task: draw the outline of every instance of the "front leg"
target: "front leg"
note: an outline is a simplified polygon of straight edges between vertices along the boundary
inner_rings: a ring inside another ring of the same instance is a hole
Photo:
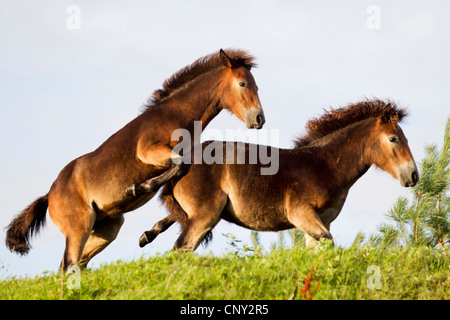
[[[301,229],[305,233],[307,242],[305,243],[309,247],[315,247],[315,241],[325,238],[333,240],[329,230],[323,223],[312,206],[306,204],[305,206],[289,208],[287,215],[289,221],[297,228]]]
[[[152,193],[157,191],[160,187],[173,178],[181,177],[187,173],[189,165],[182,163],[177,165],[175,164],[168,170],[162,174],[156,177],[150,179],[142,183],[134,184],[130,186],[126,189],[126,195],[135,197],[147,193]]]
[[[305,244],[307,248],[316,248],[318,243],[318,242],[319,241],[305,233]],[[326,226],[328,231],[330,230],[329,226]],[[331,239],[332,241],[334,240],[332,239]]]
[[[147,193],[156,192],[160,187],[173,178],[180,177],[187,173],[189,166],[183,162],[183,158],[179,155],[173,152],[171,148],[166,145],[157,144],[159,145],[153,145],[147,148],[139,148],[138,146],[137,155],[138,159],[144,163],[150,165],[167,168],[167,171],[158,176],[149,179],[143,182],[134,184],[128,187],[125,191],[126,195],[135,197]]]

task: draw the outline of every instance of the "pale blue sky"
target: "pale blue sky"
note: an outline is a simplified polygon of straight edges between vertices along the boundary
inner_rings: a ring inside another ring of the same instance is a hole
[[[5,1],[0,2],[0,146],[2,153],[0,160],[0,240],[4,241],[5,227],[15,215],[36,198],[45,194],[60,171],[71,160],[96,148],[107,138],[139,114],[139,108],[151,93],[171,74],[203,55],[228,47],[245,48],[256,56],[259,67],[253,71],[266,115],[265,129],[279,129],[280,147],[290,147],[293,136],[302,132],[307,119],[321,114],[323,108],[342,106],[366,97],[390,98],[409,108],[410,116],[402,126],[416,160],[422,160],[424,143],[441,143],[446,119],[450,116],[448,98],[450,74],[450,23],[448,16],[450,5],[444,1],[315,1],[94,1]],[[398,197],[409,192],[387,173],[371,169],[352,189],[341,214],[330,228],[338,245],[349,245],[358,231],[371,232],[385,220],[384,215]],[[138,236],[167,214],[155,198],[142,208],[126,215],[124,225],[116,241],[92,261],[93,266],[120,259],[126,260],[169,250],[178,236],[178,227],[172,227],[143,250],[138,247]],[[20,258],[0,246],[0,276],[34,274],[47,270],[57,271],[64,248],[63,236],[48,217],[46,228],[31,241],[33,247],[28,256]],[[213,241],[208,248],[197,251],[220,253],[227,247],[223,233],[232,233],[245,242],[250,242],[249,231],[222,221],[215,229]],[[245,128],[244,123],[224,111],[207,127],[212,129]],[[74,4],[81,9],[81,29],[67,29],[67,7]],[[370,4],[380,7],[380,29],[370,30],[365,23],[369,17],[366,11]],[[261,237],[267,248],[276,240],[276,234],[265,234]]]

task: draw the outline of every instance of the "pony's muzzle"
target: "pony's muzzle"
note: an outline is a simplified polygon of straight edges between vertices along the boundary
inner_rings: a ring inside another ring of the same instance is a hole
[[[398,171],[399,180],[402,186],[407,187],[414,187],[418,181],[419,179],[419,172],[416,166],[415,162],[408,162],[400,167]]]
[[[261,129],[263,126],[265,122],[265,118],[264,113],[261,107],[253,107],[255,108],[247,109],[245,113],[244,117],[247,128],[251,129],[253,128],[257,129]]]

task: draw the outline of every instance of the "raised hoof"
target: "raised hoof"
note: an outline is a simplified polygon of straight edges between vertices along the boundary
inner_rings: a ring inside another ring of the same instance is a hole
[[[139,240],[139,246],[142,248],[151,242],[156,238],[157,234],[156,235],[154,231],[153,233],[151,229],[150,231],[145,231],[141,236]]]
[[[139,239],[139,246],[142,248],[149,243],[148,239],[146,235],[146,232],[144,232]]]

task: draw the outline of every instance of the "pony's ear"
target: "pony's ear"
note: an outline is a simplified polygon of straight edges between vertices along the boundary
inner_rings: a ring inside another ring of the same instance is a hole
[[[397,112],[393,112],[395,113],[391,114],[390,118],[390,122],[394,124],[397,124],[398,123],[400,119],[399,120],[399,116]]]
[[[220,57],[225,67],[229,68],[233,68],[235,65],[235,64],[234,60],[227,55],[223,49],[220,49]]]
[[[383,123],[389,123],[394,124],[398,123],[400,119],[399,116],[398,112],[394,112],[386,111],[381,115],[380,120]]]
[[[390,122],[391,115],[390,114],[388,111],[384,111],[381,115],[380,120],[382,123],[386,123],[385,124]]]

